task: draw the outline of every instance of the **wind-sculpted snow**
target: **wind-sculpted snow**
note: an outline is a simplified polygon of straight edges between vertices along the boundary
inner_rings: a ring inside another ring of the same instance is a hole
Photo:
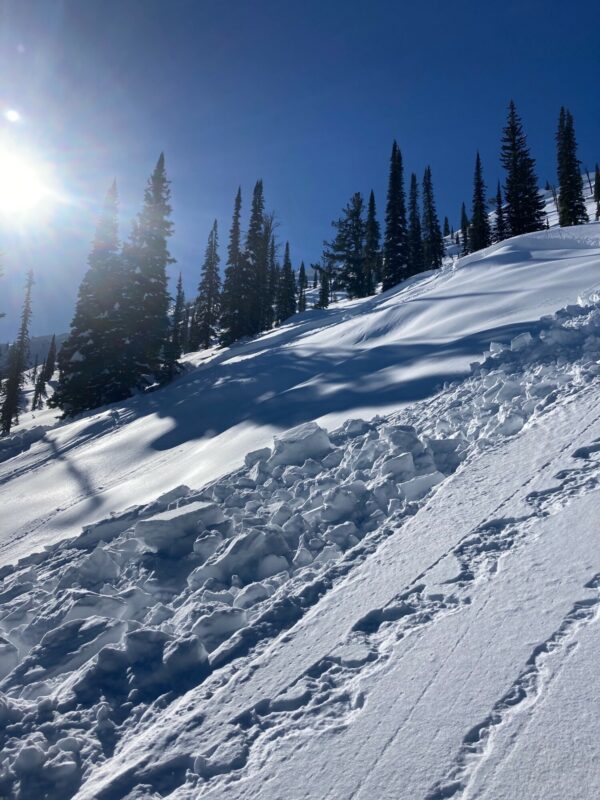
[[[431,494],[469,457],[503,439],[520,433],[528,422],[598,382],[600,371],[600,308],[593,302],[569,307],[515,337],[508,346],[493,344],[467,380],[446,386],[440,394],[395,416],[349,421],[330,433],[312,422],[276,436],[274,446],[247,453],[244,467],[196,491],[181,485],[152,501],[86,527],[80,535],[3,568],[0,601],[0,796],[66,798],[84,789],[98,765],[109,762],[158,711],[211,678],[224,683],[231,665],[251,654],[289,629],[417,513]],[[382,626],[397,625],[403,636],[469,604],[473,586],[494,572],[499,556],[516,546],[527,529],[527,517],[491,520],[447,556],[460,565],[456,579],[441,589],[430,590],[423,581],[381,608],[374,608],[354,623],[352,636],[339,652],[313,668],[283,695],[239,712],[235,736],[208,744],[203,755],[184,754],[144,777],[161,794],[183,784],[187,773],[209,783],[215,776],[244,769],[257,745],[285,726],[340,727],[361,710],[365,698],[347,687],[347,677],[381,664],[377,635]],[[574,455],[586,464],[528,499],[533,515],[542,515],[597,485],[594,441]],[[124,777],[100,798],[126,797],[139,780]]]

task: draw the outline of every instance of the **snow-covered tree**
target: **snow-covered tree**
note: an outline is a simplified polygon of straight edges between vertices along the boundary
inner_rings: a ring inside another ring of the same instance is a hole
[[[25,287],[25,293],[19,329],[16,340],[9,351],[7,374],[3,387],[3,400],[0,409],[0,432],[5,435],[9,434],[13,424],[18,423],[21,397],[24,381],[24,375],[29,356],[29,346],[30,342],[29,329],[32,311],[31,304],[31,295],[33,283],[33,273],[30,269],[27,275]]]

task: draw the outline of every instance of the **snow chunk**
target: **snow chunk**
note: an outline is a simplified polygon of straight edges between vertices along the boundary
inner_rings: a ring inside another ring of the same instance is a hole
[[[292,465],[301,466],[307,459],[321,459],[333,449],[326,431],[314,422],[307,422],[292,429],[274,438],[274,452],[269,460],[270,466],[285,465]]]
[[[511,339],[510,347],[511,351],[520,351],[530,346],[533,342],[533,338],[530,332],[527,331]]]
[[[424,475],[418,476],[408,481],[399,484],[399,488],[408,501],[415,501],[420,499],[426,495],[431,489],[445,479],[443,473],[437,471]]]
[[[205,501],[197,501],[160,513],[136,523],[134,532],[141,537],[147,546],[158,552],[176,555],[192,548],[192,543],[187,547],[181,542],[197,532],[199,527],[203,529],[226,522],[223,512],[216,504]]]
[[[249,584],[240,591],[233,602],[234,607],[245,609],[268,598],[270,594],[264,584],[258,582],[254,582]]]

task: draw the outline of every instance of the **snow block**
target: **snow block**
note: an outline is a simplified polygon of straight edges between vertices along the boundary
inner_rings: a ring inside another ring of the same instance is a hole
[[[233,603],[234,607],[239,608],[246,609],[259,602],[268,598],[270,594],[266,587],[262,583],[254,582],[244,587],[237,595]]]
[[[215,609],[212,613],[200,617],[194,624],[192,629],[192,633],[199,637],[207,651],[211,652],[236,631],[245,626],[247,620],[245,610],[238,608]]]
[[[226,518],[220,508],[213,503],[205,501],[196,501],[158,514],[150,518],[138,521],[134,529],[135,534],[141,537],[145,544],[156,552],[160,552],[171,555],[177,555],[192,549],[192,540],[188,546],[182,541],[197,533],[198,529],[203,529],[226,522]]]
[[[436,485],[443,481],[445,477],[441,472],[437,471],[424,475],[418,476],[408,481],[399,484],[399,488],[404,496],[408,501],[413,502],[422,498]]]
[[[309,422],[298,426],[274,438],[274,451],[269,461],[270,466],[285,465],[292,465],[301,466],[308,459],[321,459],[333,449],[326,431],[314,422]]]
[[[520,334],[512,339],[510,346],[511,351],[519,351],[524,349],[530,346],[533,342],[533,338],[530,332],[527,331],[521,334]]]

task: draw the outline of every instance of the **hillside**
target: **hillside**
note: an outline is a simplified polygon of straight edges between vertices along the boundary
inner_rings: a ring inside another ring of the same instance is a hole
[[[597,524],[600,478],[600,223],[512,238],[378,296],[296,316],[290,324],[232,348],[189,355],[186,373],[165,389],[57,426],[50,411],[24,416],[17,436],[36,426],[48,426],[27,450],[0,463],[2,593],[0,597],[0,717],[5,722],[0,761],[0,795],[96,798],[412,798],[554,798],[594,796],[600,788],[588,764],[599,757],[595,699],[600,573]]]

